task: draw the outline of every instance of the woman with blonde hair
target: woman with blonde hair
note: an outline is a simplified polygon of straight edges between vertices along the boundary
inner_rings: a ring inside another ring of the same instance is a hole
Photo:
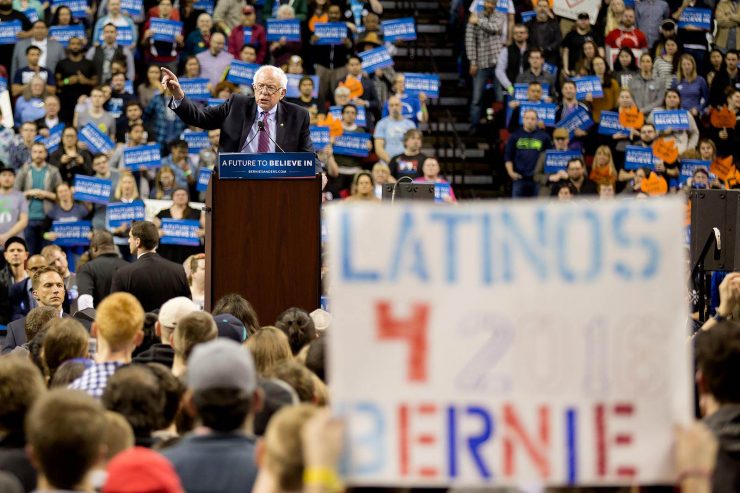
[[[265,326],[249,337],[246,342],[246,346],[250,351],[254,360],[256,369],[259,375],[268,375],[273,368],[283,362],[293,360],[293,354],[287,337],[284,332],[273,326]]]
[[[618,174],[613,159],[611,149],[605,145],[601,145],[596,149],[592,166],[592,169],[589,175],[589,179],[595,182],[608,182],[614,185],[617,179]]]
[[[117,185],[115,189],[113,202],[130,204],[137,203],[143,207],[144,205],[139,196],[137,182],[132,173],[128,171],[122,171]],[[136,260],[131,255],[128,243],[129,234],[132,224],[130,223],[124,223],[116,227],[111,227],[106,216],[106,229],[112,233],[114,237],[114,241],[125,260],[129,261]]]
[[[606,13],[604,36],[606,36],[613,30],[618,28],[621,24],[622,16],[625,10],[625,6],[623,0],[611,0],[607,8]]]
[[[697,66],[694,57],[688,54],[683,54],[679,59],[676,76],[671,87],[677,90],[681,99],[681,108],[685,109],[690,112],[693,117],[700,117],[708,105],[709,99],[709,88],[705,79],[697,73]]]

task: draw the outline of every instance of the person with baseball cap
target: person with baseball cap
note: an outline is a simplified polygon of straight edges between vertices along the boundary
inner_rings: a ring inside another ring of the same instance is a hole
[[[189,435],[184,436],[178,444],[163,451],[163,455],[173,464],[186,491],[208,491],[212,493],[233,493],[251,491],[257,475],[257,467],[255,459],[256,440],[252,432],[253,415],[262,408],[262,395],[258,388],[255,366],[249,351],[235,341],[222,337],[196,345],[188,359],[186,381],[188,389],[184,398],[184,404],[189,411],[197,416],[202,426]]]

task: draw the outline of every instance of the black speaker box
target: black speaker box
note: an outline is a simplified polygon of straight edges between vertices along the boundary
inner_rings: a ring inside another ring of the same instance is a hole
[[[740,229],[738,222],[740,218],[740,190],[710,190],[698,189],[689,191],[689,196],[691,207],[691,240],[690,251],[692,266],[697,264],[701,253],[710,235],[714,236],[714,227],[720,231],[720,249],[712,239],[712,243],[704,259],[704,271],[740,271],[740,240],[737,236]]]

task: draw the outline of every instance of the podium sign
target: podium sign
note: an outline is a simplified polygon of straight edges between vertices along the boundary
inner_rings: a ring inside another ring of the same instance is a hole
[[[236,179],[265,180],[291,178],[313,178],[316,174],[314,153],[220,153],[219,158],[219,179]]]

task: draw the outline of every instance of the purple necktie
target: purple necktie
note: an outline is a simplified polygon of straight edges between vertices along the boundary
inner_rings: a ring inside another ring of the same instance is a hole
[[[258,153],[264,153],[269,152],[270,148],[269,132],[268,117],[268,113],[263,111],[262,116],[263,114],[262,122],[264,126],[264,130],[260,132],[258,143]]]

